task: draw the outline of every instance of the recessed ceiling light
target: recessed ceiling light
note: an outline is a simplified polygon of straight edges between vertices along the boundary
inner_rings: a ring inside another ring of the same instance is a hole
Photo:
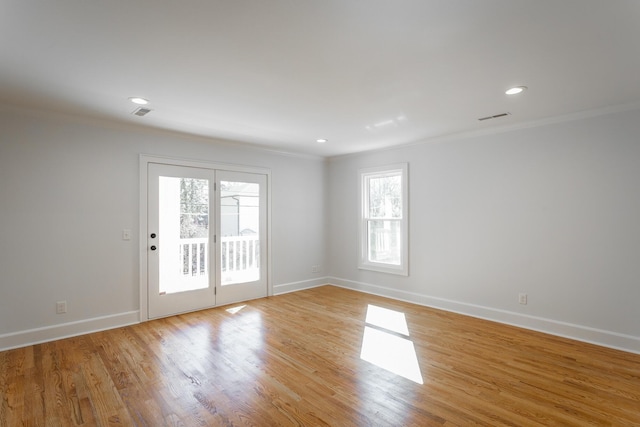
[[[133,103],[140,105],[145,105],[149,103],[150,102],[146,99],[139,97],[132,97],[128,99]]]
[[[326,139],[320,138],[322,139],[317,139],[316,142],[320,144],[323,144],[329,141]]]
[[[504,93],[508,95],[513,95],[521,93],[528,88],[525,86],[517,86],[515,87],[510,88]]]

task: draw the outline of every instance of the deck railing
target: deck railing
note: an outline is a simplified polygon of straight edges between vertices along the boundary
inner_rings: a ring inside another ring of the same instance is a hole
[[[179,258],[181,261],[181,274],[184,276],[196,276],[205,275],[208,271],[208,239],[204,238],[192,238],[188,239],[180,239],[179,248]]]
[[[221,271],[224,273],[260,269],[259,237],[256,235],[248,236],[226,236],[221,238],[221,256],[218,258],[221,263]],[[190,239],[181,239],[179,245],[179,258],[181,261],[181,274],[184,276],[198,276],[205,275],[209,269],[209,246],[208,239],[204,238],[192,238]]]

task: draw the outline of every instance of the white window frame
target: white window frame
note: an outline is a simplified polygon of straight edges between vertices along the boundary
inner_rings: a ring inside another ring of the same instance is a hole
[[[408,178],[408,163],[400,163],[390,165],[368,168],[358,169],[358,200],[359,210],[358,239],[359,245],[358,268],[364,270],[369,270],[405,276],[409,276],[409,256],[408,227],[409,223]],[[369,178],[381,176],[400,173],[401,181],[402,213],[401,218],[397,219],[389,218],[374,218],[387,220],[398,221],[401,227],[400,234],[401,241],[400,254],[400,263],[399,265],[370,261],[368,255],[369,242],[368,223],[375,219],[369,217],[369,190],[368,186]]]

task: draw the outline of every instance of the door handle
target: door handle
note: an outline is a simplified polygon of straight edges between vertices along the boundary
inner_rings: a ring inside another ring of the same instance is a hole
[[[153,251],[154,251],[158,248],[154,245],[153,245],[149,248]]]
[[[152,239],[155,238],[156,238],[156,233],[151,233],[150,236]]]

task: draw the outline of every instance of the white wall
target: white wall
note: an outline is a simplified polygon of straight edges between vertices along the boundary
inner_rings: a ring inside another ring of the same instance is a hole
[[[319,274],[311,273],[311,265],[325,265],[325,187],[325,161],[318,158],[283,155],[223,142],[139,128],[0,107],[0,349],[115,325],[137,321],[139,306],[139,153],[204,161],[270,168],[272,173],[272,277],[275,291],[319,283]],[[55,303],[58,299],[68,301],[68,314],[55,315]],[[123,242],[121,233],[124,228],[133,230],[133,240]]]
[[[223,142],[152,130],[0,107],[0,349],[137,321],[139,305],[139,211],[139,153],[270,168],[272,172],[272,250],[273,282],[276,294],[327,282],[357,289],[640,352],[640,318],[637,307],[640,296],[640,110],[628,111],[490,135],[462,138],[331,159],[328,164],[321,159],[282,155]],[[357,270],[357,169],[399,162],[410,163],[410,277],[403,277]],[[69,312],[63,316],[54,314],[57,300],[68,300]],[[519,305],[516,296],[523,291],[529,295],[529,305]],[[120,240],[123,228],[133,229],[132,241]],[[322,273],[311,273],[311,265],[320,265]]]
[[[640,110],[620,112],[507,132],[421,144],[391,150],[334,158],[328,166],[329,218],[329,258],[333,283],[340,285],[612,346],[640,353]],[[410,190],[410,277],[403,277],[357,270],[357,169],[409,161]],[[528,305],[518,305],[518,293],[528,293]]]

